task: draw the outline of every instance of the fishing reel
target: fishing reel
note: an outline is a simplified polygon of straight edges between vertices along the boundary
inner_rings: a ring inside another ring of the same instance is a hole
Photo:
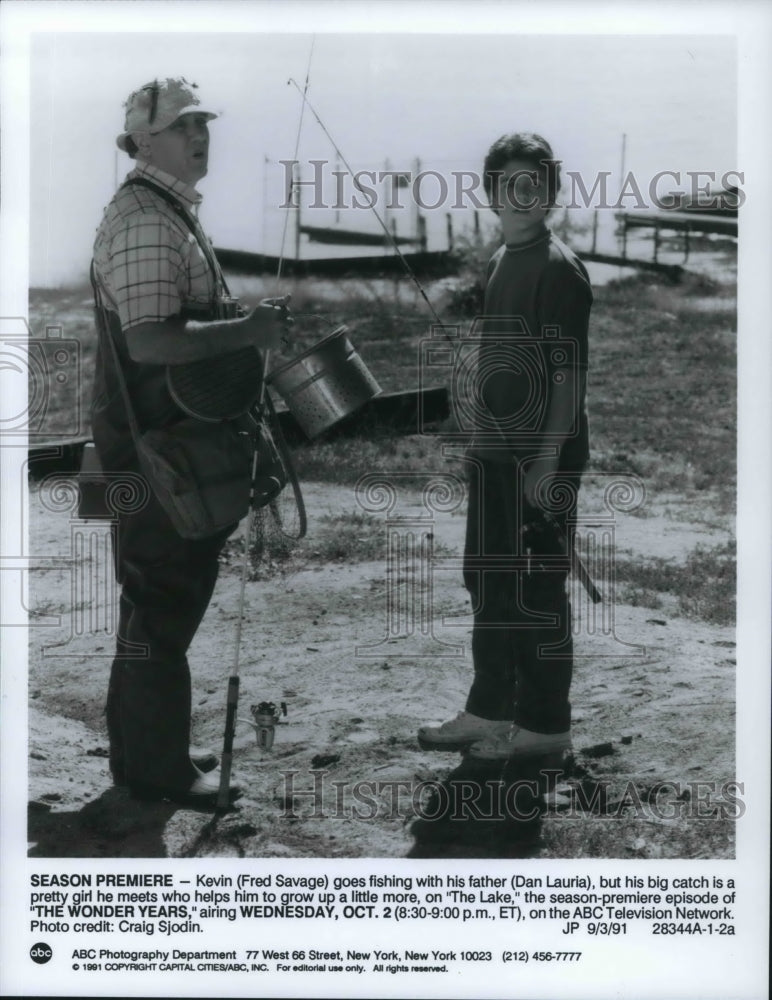
[[[276,703],[264,701],[249,707],[254,721],[242,718],[238,720],[251,726],[255,730],[257,743],[260,748],[267,750],[272,749],[275,735],[275,728],[280,722],[282,716],[287,716],[287,709],[286,702],[282,701],[277,709]]]

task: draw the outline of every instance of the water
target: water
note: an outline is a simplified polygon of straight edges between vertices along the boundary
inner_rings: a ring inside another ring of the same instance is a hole
[[[660,171],[709,170],[717,177],[738,166],[736,143],[737,91],[735,41],[724,36],[586,35],[518,35],[516,7],[502,13],[501,35],[318,34],[308,92],[323,124],[354,169],[414,169],[417,156],[423,168],[451,178],[453,170],[479,171],[487,148],[503,131],[536,130],[548,137],[566,170],[578,170],[589,186],[600,171],[608,175],[612,192],[619,186],[624,133],[626,168],[635,171],[644,187]],[[256,22],[254,31],[210,36],[160,34],[143,36],[141,46],[132,34],[104,34],[96,46],[93,36],[74,32],[35,38],[31,62],[31,132],[30,284],[46,286],[85,277],[94,234],[103,207],[132,163],[114,149],[114,138],[122,124],[121,103],[137,83],[156,76],[160,65],[188,74],[224,113],[211,127],[212,145],[209,174],[201,186],[205,199],[201,218],[218,246],[277,254],[285,217],[279,160],[293,157],[301,105],[297,90],[287,86],[288,74],[303,80],[310,46],[310,36],[265,33]],[[305,115],[298,157],[308,178],[311,158],[327,159],[332,170],[340,164],[334,147],[310,112]],[[447,248],[447,211],[452,212],[455,236],[472,231],[471,210],[442,206],[425,212],[429,250]],[[339,211],[337,224],[373,232],[380,230],[370,211]],[[353,250],[302,241],[301,256],[349,255]],[[415,235],[415,215],[409,207],[396,217],[400,235]],[[334,210],[302,213],[311,224],[336,225]],[[496,223],[484,208],[479,219],[484,230]],[[286,253],[295,255],[294,229],[290,225]],[[66,178],[67,197],[60,196]]]

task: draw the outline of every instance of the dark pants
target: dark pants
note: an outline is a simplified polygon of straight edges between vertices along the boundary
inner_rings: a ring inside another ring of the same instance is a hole
[[[187,791],[196,775],[189,758],[191,715],[191,681],[186,653],[208,606],[218,574],[218,555],[235,525],[209,539],[192,541],[179,537],[152,494],[144,509],[121,517],[113,534],[116,575],[121,588],[117,649],[108,687],[107,712],[111,770],[116,780],[131,785],[148,785]]]
[[[469,459],[469,495],[464,574],[465,585],[471,595],[474,614],[472,641],[474,675],[465,710],[490,720],[512,720],[527,729],[547,734],[570,729],[569,693],[572,671],[571,613],[565,584],[570,564],[552,526],[548,525],[539,511],[526,505],[518,485],[516,465]],[[579,476],[572,476],[570,483],[573,500],[554,518],[570,546]]]

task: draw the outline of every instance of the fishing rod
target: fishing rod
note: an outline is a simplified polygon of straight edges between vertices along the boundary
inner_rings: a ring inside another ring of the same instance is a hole
[[[394,236],[373,203],[369,203],[370,207],[411,280],[417,289],[443,335],[453,349],[455,364],[459,363],[460,343],[451,337],[420,282],[401,250]],[[572,544],[571,547],[559,531],[558,539],[566,555],[570,558],[573,570],[584,586],[595,604],[603,599],[594,584],[586,567]],[[337,155],[346,168],[354,183],[361,193],[366,193],[359,182],[352,168],[307,96],[307,78],[305,90],[301,90],[294,78],[290,77],[287,84],[294,86],[300,94],[304,105],[307,105],[323,132],[333,147]],[[481,394],[479,400],[488,412],[494,426],[506,443],[506,439],[495,417]],[[555,529],[554,519],[544,512],[550,526]]]
[[[218,811],[226,811],[230,804],[230,783],[233,759],[233,744],[237,719],[240,679],[240,653],[246,585],[250,561],[249,550],[256,513],[255,496],[258,456],[257,441],[253,450],[249,502],[245,531],[233,662],[228,681],[220,779],[216,804]],[[289,297],[278,298],[286,241],[288,216],[285,217],[275,284],[275,298],[264,300],[263,304],[286,310]],[[267,378],[271,349],[266,349],[264,353],[263,374],[257,408],[257,413],[262,413],[266,402]],[[288,469],[304,534],[305,512],[294,470]],[[305,102],[309,83],[315,36],[311,43],[307,67],[303,97]],[[297,161],[305,104],[301,104],[301,108],[295,144],[294,159]],[[283,458],[286,464],[288,456],[284,454]]]
[[[444,328],[440,318],[417,277],[400,249],[397,241],[374,205],[370,204],[370,208],[373,212],[410,278],[416,287],[438,325]],[[287,85],[292,84],[298,91],[324,133],[331,143],[337,154],[351,176],[354,183],[362,194],[366,193],[357,179],[355,174],[348,162],[304,92],[299,87],[294,79],[290,78]]]

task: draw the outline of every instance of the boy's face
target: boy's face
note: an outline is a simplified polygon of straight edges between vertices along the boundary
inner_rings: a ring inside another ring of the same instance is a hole
[[[532,164],[522,160],[511,160],[503,167],[502,174],[498,181],[498,187],[492,193],[492,209],[501,219],[506,243],[516,241],[542,228],[544,220],[548,214],[546,178],[535,169]]]

